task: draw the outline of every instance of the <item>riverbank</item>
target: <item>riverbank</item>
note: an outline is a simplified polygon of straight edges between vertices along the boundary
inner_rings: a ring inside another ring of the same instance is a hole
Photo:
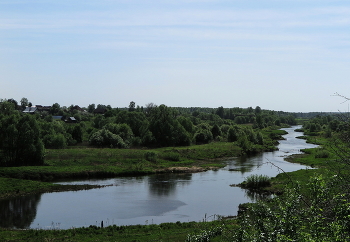
[[[308,166],[311,169],[304,169],[291,172],[282,172],[275,177],[270,178],[270,186],[260,188],[260,192],[264,193],[281,194],[288,187],[295,187],[297,181],[302,193],[309,182],[311,177],[321,176],[327,180],[340,173],[344,175],[350,174],[349,166],[339,160],[339,155],[340,151],[332,144],[334,144],[332,140],[319,135],[320,136],[301,136],[296,138],[306,139],[307,143],[315,144],[319,147],[307,149],[302,149],[303,154],[296,154],[286,157],[285,160],[292,163],[296,163]]]
[[[243,154],[243,150],[234,142],[213,142],[208,144],[187,146],[183,147],[169,147],[150,149],[143,148],[135,149],[120,149],[81,147],[65,149],[51,149],[46,151],[45,166],[0,167],[0,199],[6,197],[17,196],[30,193],[57,191],[57,190],[64,191],[64,186],[58,186],[49,182],[71,179],[84,179],[107,178],[126,176],[134,176],[158,173],[175,172],[200,172],[210,170],[215,170],[225,166],[224,160],[230,157],[237,157]],[[264,130],[264,135],[266,140],[264,145],[255,145],[251,151],[255,153],[274,150],[276,149],[277,140],[282,138],[284,131],[269,128]],[[72,190],[73,188],[67,186],[67,190]],[[77,190],[82,189],[77,186]]]
[[[107,186],[95,185],[62,185],[45,182],[27,180],[11,178],[0,178],[0,199],[3,199],[18,196],[22,196],[34,193],[54,192],[69,191],[75,191],[92,189],[101,188]]]
[[[142,225],[120,226],[115,225],[102,228],[99,226],[92,226],[85,228],[74,228],[66,230],[61,230],[53,228],[48,230],[33,229],[27,230],[16,230],[0,229],[0,233],[1,241],[35,241],[33,242],[42,241],[126,241],[185,241],[188,239],[192,239],[188,241],[208,241],[204,239],[207,239],[216,237],[220,238],[234,229],[237,224],[235,220],[230,220],[225,219],[221,220],[208,222],[191,222],[183,223],[179,222],[173,223],[165,223],[157,225],[153,224],[149,225]]]

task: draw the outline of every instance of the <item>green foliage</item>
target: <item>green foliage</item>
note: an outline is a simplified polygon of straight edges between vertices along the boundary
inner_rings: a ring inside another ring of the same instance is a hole
[[[217,139],[220,135],[221,137],[222,133],[220,127],[216,124],[212,127],[211,131],[214,139]]]
[[[127,145],[122,138],[118,135],[114,134],[110,131],[109,130],[104,128],[104,129],[99,130],[92,134],[89,141],[91,145],[93,145],[99,147],[122,148],[126,148],[128,146]]]
[[[195,133],[194,138],[196,142],[196,144],[205,144],[209,143],[213,140],[213,136],[211,131],[207,129],[200,129]]]
[[[193,233],[188,235],[186,239],[186,242],[203,242],[210,241],[211,239],[216,237],[222,234],[224,227],[222,226],[217,226],[215,227],[200,231],[200,233],[196,233],[196,234]]]
[[[62,149],[67,147],[67,144],[65,136],[62,134],[54,134],[50,135],[46,135],[43,139],[44,145],[45,143],[45,148],[58,149]]]
[[[237,231],[233,231],[233,236],[229,239],[232,241],[257,241],[256,238],[261,239],[258,241],[348,241],[350,237],[348,228],[350,224],[348,218],[350,214],[349,204],[349,198],[347,194],[341,193],[333,187],[338,187],[338,182],[336,177],[328,181],[321,176],[316,177],[312,177],[307,187],[307,193],[302,194],[298,186],[286,190],[283,196],[279,196],[269,201],[261,201],[256,204],[252,204],[244,213],[240,215],[240,226]]]
[[[330,156],[330,154],[327,150],[319,148],[320,149],[316,149],[315,154],[315,158],[329,158]]]
[[[163,146],[186,145],[190,145],[191,141],[190,135],[185,129],[179,122],[176,118],[176,112],[172,109],[164,105],[160,105],[159,107],[154,107],[150,115],[150,122],[149,129],[152,133],[155,140],[159,145]]]
[[[246,135],[243,135],[238,138],[237,143],[244,153],[249,153],[251,152],[253,148],[253,144],[249,141]]]
[[[14,113],[4,116],[0,116],[0,147],[2,150],[2,155],[0,158],[0,164],[3,166],[13,166],[36,165],[42,165],[44,161],[44,147],[42,142],[40,138],[40,131],[39,126],[35,118],[29,115],[21,115],[17,112],[12,112]]]
[[[224,228],[222,221],[213,221],[211,222],[193,222],[181,223],[181,222],[143,225],[139,225],[121,226],[113,225],[102,228],[95,225],[90,225],[89,227],[75,228],[64,230],[57,229],[54,227],[50,229],[38,229],[12,230],[0,229],[0,236],[3,241],[72,241],[124,241],[129,242],[152,241],[185,241],[189,236],[189,234],[205,232],[206,231],[213,233],[216,231],[218,235],[220,226]],[[104,224],[108,223],[106,220]],[[212,239],[215,236],[211,236]]]
[[[241,130],[238,126],[235,125],[231,127],[228,131],[228,141],[230,142],[234,142],[238,140],[240,136],[244,135],[243,134]]]
[[[262,145],[264,145],[264,138],[261,132],[257,132],[256,134],[257,144]]]

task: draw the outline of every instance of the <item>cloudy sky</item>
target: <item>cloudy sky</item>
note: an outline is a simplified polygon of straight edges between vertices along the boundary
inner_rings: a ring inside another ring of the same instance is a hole
[[[339,97],[331,96],[337,92],[350,98],[350,1],[332,0],[133,0],[0,0],[0,99],[15,98],[18,102],[24,96],[34,104],[49,105],[58,102],[61,106],[78,105],[85,107],[92,103],[110,105],[114,107],[127,107],[132,100],[141,106],[151,102],[174,107],[260,107],[264,109],[298,112],[321,111],[348,111],[349,104]]]

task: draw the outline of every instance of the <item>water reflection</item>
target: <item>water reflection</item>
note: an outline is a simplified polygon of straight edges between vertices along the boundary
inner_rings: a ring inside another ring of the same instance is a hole
[[[271,194],[259,192],[249,191],[251,190],[246,190],[246,195],[252,202],[256,202],[260,200],[271,198],[274,196]]]
[[[168,197],[176,193],[176,189],[178,185],[184,186],[182,185],[190,184],[190,182],[192,178],[192,173],[186,173],[178,174],[168,173],[166,174],[158,174],[149,176],[148,181],[149,189],[151,196],[162,197]]]
[[[234,159],[234,162],[230,161],[227,164],[226,169],[230,171],[239,172],[242,174],[250,172],[257,167],[259,167],[263,162],[263,156],[260,154],[258,154],[254,156],[244,156],[238,157]]]
[[[39,203],[41,198],[41,194],[34,194],[36,195],[24,196],[18,197],[10,199],[0,200],[0,227],[9,228],[14,228],[21,229],[28,228],[34,220],[36,216],[37,211],[37,207]]]

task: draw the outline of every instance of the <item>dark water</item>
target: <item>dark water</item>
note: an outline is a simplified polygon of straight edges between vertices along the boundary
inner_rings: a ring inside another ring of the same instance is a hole
[[[220,216],[236,215],[239,203],[254,201],[254,194],[247,194],[245,190],[237,187],[230,187],[230,184],[238,184],[251,174],[265,174],[271,176],[275,176],[280,172],[279,168],[287,172],[306,168],[305,166],[284,162],[284,157],[293,154],[300,153],[300,149],[315,147],[314,145],[306,144],[304,140],[294,138],[302,134],[293,131],[296,127],[285,129],[289,133],[285,136],[286,140],[280,142],[279,151],[265,153],[252,157],[244,157],[228,160],[225,168],[219,170],[190,174],[162,174],[138,177],[125,177],[103,180],[92,180],[61,183],[65,184],[87,184],[114,185],[105,188],[73,192],[47,193],[5,200],[0,200],[0,226],[15,228],[58,228],[63,229],[93,225],[99,225],[103,220],[105,226],[114,224],[119,225],[146,224],[182,221],[180,222],[210,220]]]

